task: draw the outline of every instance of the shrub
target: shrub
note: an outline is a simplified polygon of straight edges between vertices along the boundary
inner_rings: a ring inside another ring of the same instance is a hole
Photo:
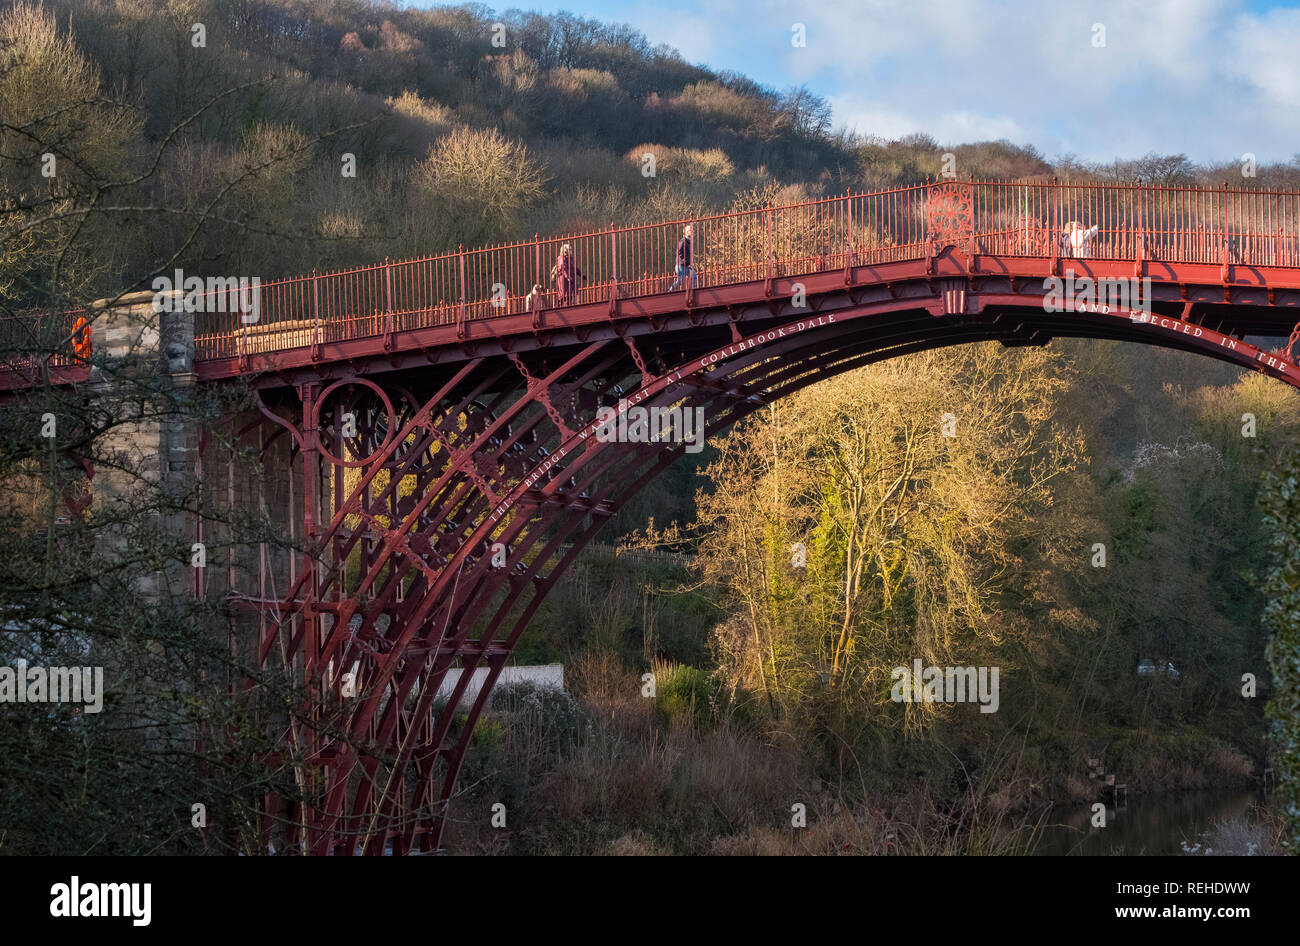
[[[654,668],[656,687],[656,709],[660,719],[669,724],[679,721],[692,725],[710,725],[719,718],[722,684],[720,678],[701,669],[683,664],[669,665],[658,664]]]
[[[504,721],[510,745],[526,747],[533,752],[553,756],[574,742],[584,723],[585,717],[580,707],[568,693],[563,690],[527,682],[500,684],[493,690],[489,705],[494,714],[500,714]]]
[[[494,129],[482,130],[460,127],[436,142],[423,162],[415,166],[412,176],[418,191],[428,200],[435,217],[441,218],[447,241],[455,240],[471,246],[502,238],[512,231],[520,212],[542,196],[546,179],[541,169],[522,144],[506,138]]]
[[[659,144],[645,143],[634,147],[625,153],[625,159],[641,167],[644,154],[653,154],[655,158],[655,176],[681,179],[696,182],[715,183],[727,181],[736,174],[735,165],[724,151],[718,148],[703,150],[698,149],[670,147]]]

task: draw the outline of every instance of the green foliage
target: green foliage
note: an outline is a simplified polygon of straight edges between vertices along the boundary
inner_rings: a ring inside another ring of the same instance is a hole
[[[667,722],[681,721],[693,725],[707,724],[717,716],[721,681],[707,671],[686,665],[669,665],[656,675],[656,708],[661,718]]]
[[[470,746],[474,751],[490,753],[499,750],[504,747],[506,736],[506,725],[500,720],[489,717],[480,720],[471,735]]]
[[[1278,752],[1279,792],[1288,832],[1283,843],[1291,853],[1300,853],[1300,463],[1294,454],[1278,473],[1266,477],[1264,505],[1266,526],[1272,537],[1271,543],[1276,562],[1266,579],[1264,589],[1268,602],[1262,618],[1273,636],[1266,647],[1273,679],[1274,695],[1268,706],[1268,714],[1274,721],[1274,737]]]
[[[1164,376],[1231,381],[1231,376],[1193,358],[1093,342],[1062,347],[1062,361],[1000,350],[986,365],[973,350],[912,357],[821,384],[721,440],[697,498],[698,520],[662,537],[698,536],[698,570],[723,616],[712,621],[715,662],[727,678],[767,697],[754,705],[767,726],[799,734],[800,743],[832,779],[867,763],[889,770],[901,717],[888,698],[888,668],[922,654],[928,663],[1001,666],[1004,701],[997,715],[931,710],[919,737],[960,748],[973,766],[1014,728],[1026,762],[1058,791],[1076,792],[1072,774],[1092,754],[1134,773],[1133,784],[1172,789],[1243,780],[1264,753],[1262,703],[1240,698],[1238,678],[1263,660],[1263,641],[1250,632],[1263,604],[1250,576],[1259,572],[1268,531],[1251,512],[1259,474],[1294,450],[1300,434],[1300,406],[1288,391],[1245,374],[1234,383],[1174,386],[1143,374],[1154,359]],[[884,519],[907,524],[894,531],[853,533],[855,493],[864,483],[889,485],[905,473],[910,507],[884,506]],[[937,428],[909,436],[908,419],[940,416],[943,404],[962,417],[956,442],[937,438]],[[998,507],[1001,483],[1021,506],[1016,513],[985,521],[978,511]],[[1178,677],[1136,675],[1142,659],[1174,663]],[[790,567],[793,542],[807,547],[807,569]],[[1243,413],[1257,417],[1256,437],[1243,437]],[[1108,549],[1104,568],[1092,565],[1097,541]],[[1135,416],[1141,438],[1112,419]],[[999,407],[966,386],[1006,399]],[[950,356],[962,364],[938,368],[934,360]],[[867,562],[858,579],[851,565],[858,556]],[[696,663],[695,685],[712,665]],[[993,410],[977,418],[969,413],[980,403]],[[843,635],[846,599],[854,611]],[[1107,461],[1085,466],[1085,452]]]
[[[1146,557],[1150,534],[1156,526],[1161,491],[1153,483],[1143,480],[1125,492],[1123,512],[1115,538],[1115,553],[1120,563],[1129,564]]]

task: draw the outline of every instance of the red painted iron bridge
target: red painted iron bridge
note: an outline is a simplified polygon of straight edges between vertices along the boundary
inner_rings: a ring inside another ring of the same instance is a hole
[[[232,547],[227,564],[198,573],[196,594],[225,596],[240,613],[231,637],[245,657],[317,691],[304,721],[280,721],[282,788],[265,799],[264,841],[278,851],[380,854],[438,850],[467,742],[499,672],[550,589],[600,527],[628,498],[683,454],[681,443],[614,444],[596,439],[596,412],[606,405],[703,407],[710,434],[791,392],[846,370],[907,353],[985,339],[1021,347],[1069,336],[1137,342],[1203,354],[1300,386],[1300,193],[1245,189],[951,180],[788,206],[542,239],[264,283],[252,325],[229,292],[205,295],[194,318],[192,374],[202,383],[247,382],[259,398],[259,413],[232,421],[237,438],[255,448],[267,475],[257,476],[206,441],[192,472],[213,495],[252,504],[279,520],[290,548]],[[466,713],[434,699],[449,668],[488,666],[488,683]],[[1106,287],[1095,302],[1047,311],[1047,279],[1072,277]],[[585,279],[561,306],[550,273],[565,243]],[[673,290],[674,251],[686,223],[693,225],[695,278]],[[72,352],[40,367],[64,383],[81,383],[93,369]],[[39,368],[10,363],[10,388]],[[198,537],[220,544],[219,525],[197,523]]]

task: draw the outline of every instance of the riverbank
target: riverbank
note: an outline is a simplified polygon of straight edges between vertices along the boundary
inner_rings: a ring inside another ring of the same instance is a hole
[[[1242,753],[1202,741],[1203,771],[1194,771],[1181,753],[1195,745],[1190,733],[1147,741],[1144,766],[1130,770],[1126,806],[1108,808],[1107,828],[1093,829],[1091,819],[1101,784],[1078,776],[1036,771],[1006,758],[990,764],[913,768],[911,774],[877,772],[871,759],[849,777],[833,781],[818,773],[798,740],[723,716],[705,727],[688,714],[667,715],[635,688],[599,688],[579,678],[580,697],[525,686],[503,689],[473,736],[445,844],[456,853],[601,855],[734,854],[958,854],[1179,853],[1180,830],[1191,843],[1215,821],[1244,817],[1252,796],[1249,764]],[[1201,802],[1169,787],[1215,788]],[[505,805],[505,827],[493,826],[493,805]],[[1157,745],[1180,747],[1177,754],[1160,754]]]
[[[1039,855],[1128,856],[1261,856],[1282,854],[1279,844],[1282,824],[1273,806],[1274,796],[1255,790],[1220,789],[1185,792],[1150,794],[1133,798],[1120,807],[1106,807],[1104,827],[1094,826],[1097,815],[1090,806],[1063,806],[1045,814],[1045,825],[1034,853]]]

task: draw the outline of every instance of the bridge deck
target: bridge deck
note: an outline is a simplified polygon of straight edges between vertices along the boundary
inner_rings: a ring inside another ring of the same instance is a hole
[[[194,296],[196,372],[207,380],[414,352],[459,360],[455,349],[477,343],[530,336],[603,322],[654,318],[696,309],[753,305],[793,295],[798,278],[842,272],[845,286],[890,285],[939,275],[935,261],[945,247],[954,247],[962,266],[945,274],[986,281],[992,277],[1038,280],[1069,271],[1098,278],[1150,277],[1156,285],[1177,286],[1179,300],[1292,308],[1300,285],[1300,192],[1116,184],[1028,183],[951,180],[785,206],[555,237],[271,281],[258,285],[253,304],[232,285]],[[78,312],[10,321],[3,340],[31,342],[45,333],[67,338]],[[694,284],[671,292],[676,245],[687,225],[693,228]],[[1289,335],[1296,320],[1280,312],[1227,328],[1235,334]],[[569,295],[559,299],[551,268],[567,244],[583,278]],[[79,381],[86,373],[86,361],[71,352],[44,361],[62,380]],[[0,387],[11,387],[33,367],[11,358]],[[1249,294],[1264,289],[1269,298],[1257,301]]]

